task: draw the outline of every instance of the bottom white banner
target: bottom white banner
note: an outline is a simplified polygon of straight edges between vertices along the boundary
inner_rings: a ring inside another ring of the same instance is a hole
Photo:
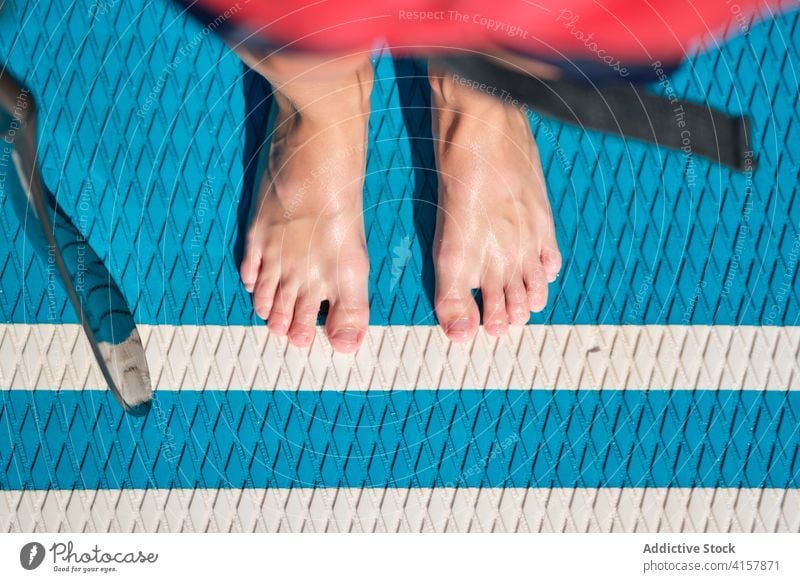
[[[0,580],[141,580],[155,576],[159,580],[172,576],[188,580],[240,580],[255,574],[261,579],[399,581],[456,580],[460,581],[541,580],[544,575],[560,579],[612,580],[616,582],[631,580],[800,580],[800,534],[296,534],[0,534]]]

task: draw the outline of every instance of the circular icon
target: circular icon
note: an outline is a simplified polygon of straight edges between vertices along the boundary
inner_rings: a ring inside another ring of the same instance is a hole
[[[23,568],[27,570],[33,570],[40,566],[45,557],[45,549],[43,545],[37,542],[29,542],[23,546],[20,552],[20,562]]]

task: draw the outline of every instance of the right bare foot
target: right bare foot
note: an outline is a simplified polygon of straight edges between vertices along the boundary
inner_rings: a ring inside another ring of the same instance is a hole
[[[539,155],[526,112],[457,83],[451,74],[431,68],[433,126],[439,176],[439,201],[434,249],[434,262],[436,270],[436,315],[447,336],[454,341],[467,341],[477,333],[480,315],[471,290],[480,287],[483,299],[483,319],[486,332],[494,336],[505,334],[510,324],[523,325],[529,320],[530,312],[541,312],[547,303],[548,283],[554,281],[561,267],[561,260]]]
[[[363,220],[362,202],[372,71],[371,63],[366,56],[364,63],[354,74],[334,83],[288,84],[275,95],[278,110],[268,163],[261,178],[260,194],[253,211],[240,273],[245,288],[252,293],[255,312],[267,321],[272,333],[288,336],[292,344],[305,348],[312,343],[321,301],[328,300],[330,304],[325,333],[336,351],[354,352],[363,340],[368,324],[368,261]]]

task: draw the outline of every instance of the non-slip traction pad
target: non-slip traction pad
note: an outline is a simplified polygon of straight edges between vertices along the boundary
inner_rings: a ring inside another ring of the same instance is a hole
[[[3,393],[0,409],[0,489],[77,489],[277,487],[646,487],[746,487],[797,488],[800,477],[800,392],[646,390],[602,391],[419,390],[403,392],[157,392],[155,409],[145,421],[127,418],[103,391],[61,391],[13,390]],[[155,325],[262,325],[238,279],[237,263],[258,151],[266,130],[269,88],[217,40],[167,2],[105,4],[105,10],[91,15],[88,1],[28,1],[9,3],[0,17],[0,57],[40,100],[41,163],[45,181],[117,279],[139,323]],[[761,24],[721,48],[693,58],[671,78],[678,95],[751,116],[756,172],[737,174],[699,159],[542,120],[534,122],[565,265],[543,313],[532,317],[533,324],[797,325],[800,312],[797,275],[800,246],[798,61],[800,20],[795,12]],[[436,195],[424,64],[377,55],[365,193],[365,215],[371,264],[370,297],[372,325],[435,325],[431,307],[433,277],[430,253]],[[61,290],[47,286],[47,264],[27,248],[22,226],[6,202],[0,199],[0,320],[5,324],[58,324],[78,321]]]

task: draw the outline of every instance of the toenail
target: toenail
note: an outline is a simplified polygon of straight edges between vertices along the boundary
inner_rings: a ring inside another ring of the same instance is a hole
[[[341,343],[351,345],[357,343],[359,334],[358,330],[346,328],[347,329],[343,329],[335,331],[331,338],[331,339]]]
[[[469,320],[463,319],[465,320],[458,320],[447,325],[446,330],[447,334],[453,336],[457,337],[462,338],[467,336],[470,328]]]
[[[275,334],[284,335],[287,333],[288,329],[286,325],[282,323],[267,324]]]
[[[506,332],[506,328],[503,324],[491,324],[486,326],[486,330],[489,334],[494,335],[500,335]]]
[[[310,338],[309,334],[304,332],[304,333],[293,334],[292,338],[296,343],[304,344],[308,343],[308,341]]]

